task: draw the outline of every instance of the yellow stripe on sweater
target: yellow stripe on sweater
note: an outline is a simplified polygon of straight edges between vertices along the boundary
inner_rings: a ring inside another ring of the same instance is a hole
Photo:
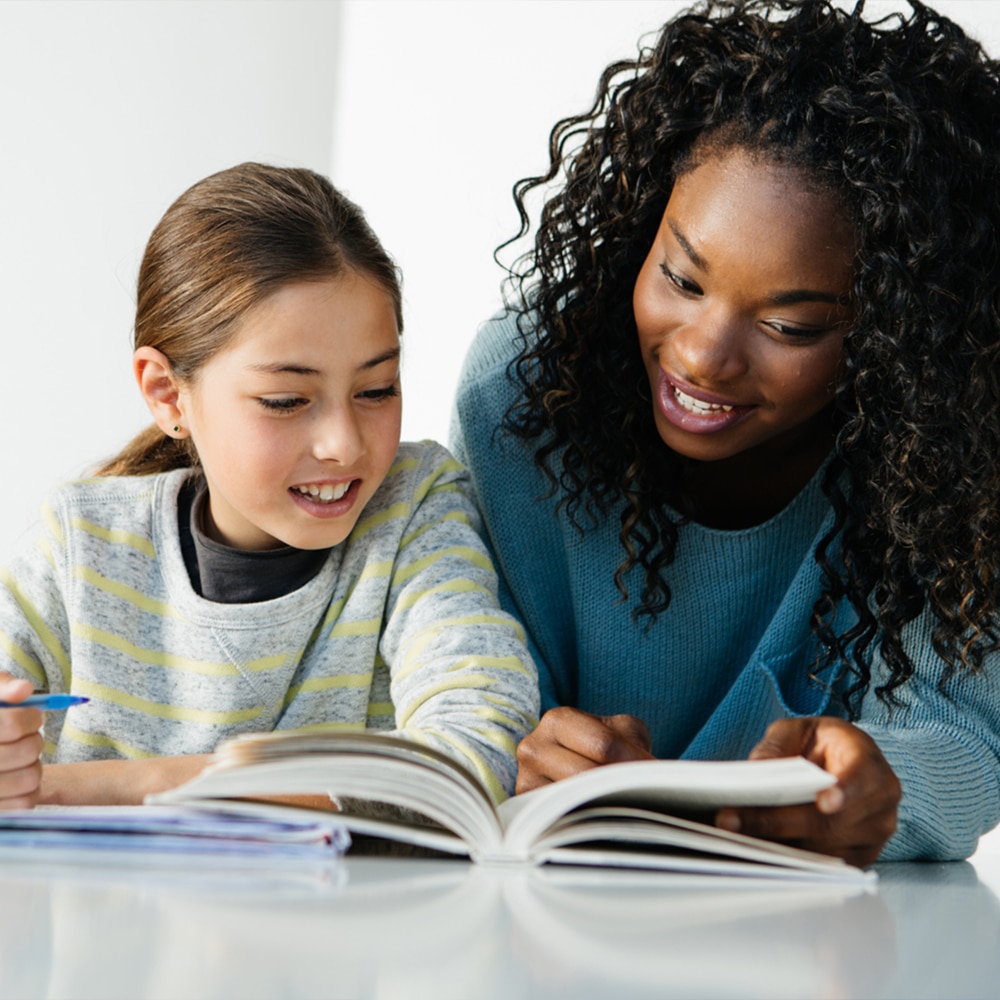
[[[406,726],[415,713],[428,701],[441,694],[451,691],[466,691],[477,688],[481,690],[487,689],[496,685],[496,679],[480,674],[465,673],[459,677],[455,676],[440,681],[421,690],[419,697],[409,704],[405,713],[400,715],[398,722],[400,726]]]
[[[155,649],[150,649],[138,646],[118,635],[80,622],[73,622],[70,627],[74,635],[118,651],[141,663],[209,676],[237,676],[241,673],[236,666],[229,662],[200,661]],[[254,672],[261,672],[282,667],[288,662],[292,654],[278,654],[247,662],[243,666]]]
[[[43,523],[49,532],[61,547],[65,548],[65,540],[62,525],[49,503],[45,503],[41,509],[41,518]]]
[[[216,711],[156,702],[134,696],[108,686],[78,678],[74,682],[74,691],[89,696],[92,700],[106,702],[159,718],[212,725],[228,725],[247,722],[257,718],[265,709],[261,706],[242,710]]]
[[[155,549],[151,540],[145,537],[123,529],[110,529],[77,516],[72,518],[71,523],[74,528],[114,544],[123,544],[133,548],[152,558],[156,557]]]
[[[19,665],[34,680],[36,688],[43,689],[47,686],[47,680],[44,670],[37,660],[13,641],[6,632],[0,630],[0,649]]]
[[[489,572],[493,570],[492,564],[488,557],[483,553],[467,546],[457,545],[437,549],[420,558],[401,567],[393,577],[392,586],[397,586],[446,557],[457,556],[464,561]]]
[[[76,565],[75,574],[78,578],[111,595],[119,598],[143,610],[161,617],[174,618],[180,618],[179,614],[169,604],[144,594],[139,591],[120,582],[106,577],[84,565]]]
[[[426,732],[435,736],[443,742],[453,747],[463,759],[471,763],[473,767],[495,802],[500,803],[507,797],[505,791],[493,771],[479,755],[470,751],[468,747],[457,741],[446,733],[429,728]]]
[[[468,514],[463,511],[453,511],[448,512],[433,522],[424,525],[402,538],[400,542],[400,549],[404,549],[412,542],[421,536],[426,532],[435,528],[440,524],[444,522],[451,522],[460,523],[465,525],[471,527],[471,519]]]
[[[154,752],[146,751],[104,734],[94,734],[85,732],[65,722],[62,729],[61,738],[66,738],[78,744],[94,748],[112,748],[124,757],[131,759],[147,759],[161,756]]]
[[[441,583],[430,588],[405,595],[397,604],[395,609],[397,613],[411,608],[425,597],[448,593],[467,593],[476,592],[483,593],[493,598],[492,593],[486,588],[474,581],[467,579],[456,578]]]
[[[66,691],[70,686],[71,669],[68,654],[34,605],[23,592],[8,570],[0,570],[0,582],[6,586],[30,626],[34,631],[43,645],[55,659],[60,669]]]
[[[349,688],[353,689],[362,688],[370,684],[374,672],[369,672],[362,674],[347,674],[309,678],[300,684],[289,688],[284,697],[284,704],[288,705],[301,693],[314,693],[320,691],[343,688]]]
[[[359,520],[350,536],[352,541],[356,541],[363,537],[371,530],[393,520],[410,516],[411,506],[408,502],[398,502],[373,515]]]

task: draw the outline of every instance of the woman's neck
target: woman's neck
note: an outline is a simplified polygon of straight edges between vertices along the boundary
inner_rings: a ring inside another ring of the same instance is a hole
[[[790,503],[810,481],[831,451],[833,444],[833,430],[817,434],[818,428],[811,427],[792,440],[769,443],[720,461],[691,463],[686,469],[682,481],[683,513],[692,520],[705,526],[725,530],[739,530],[756,526],[774,517]]]

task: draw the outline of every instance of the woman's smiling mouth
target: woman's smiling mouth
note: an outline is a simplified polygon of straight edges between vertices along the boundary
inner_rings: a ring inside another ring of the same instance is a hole
[[[666,420],[684,431],[697,434],[708,434],[727,429],[741,422],[754,411],[754,405],[742,405],[713,396],[676,381],[660,368],[659,374],[658,395],[659,409]]]

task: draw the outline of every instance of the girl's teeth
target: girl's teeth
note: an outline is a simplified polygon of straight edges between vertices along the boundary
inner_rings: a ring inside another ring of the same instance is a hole
[[[698,400],[686,394],[676,387],[673,388],[675,396],[682,407],[692,413],[700,415],[712,413],[720,413],[729,412],[734,408],[730,405],[720,404],[712,404]]]
[[[350,488],[351,482],[344,482],[336,485],[326,484],[320,486],[313,484],[293,487],[301,494],[318,500],[322,502],[329,502],[341,499]]]

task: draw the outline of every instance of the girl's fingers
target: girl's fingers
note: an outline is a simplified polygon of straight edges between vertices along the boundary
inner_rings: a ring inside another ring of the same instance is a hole
[[[37,734],[43,724],[43,714],[38,708],[0,708],[0,753],[8,745],[13,744],[31,734]]]

